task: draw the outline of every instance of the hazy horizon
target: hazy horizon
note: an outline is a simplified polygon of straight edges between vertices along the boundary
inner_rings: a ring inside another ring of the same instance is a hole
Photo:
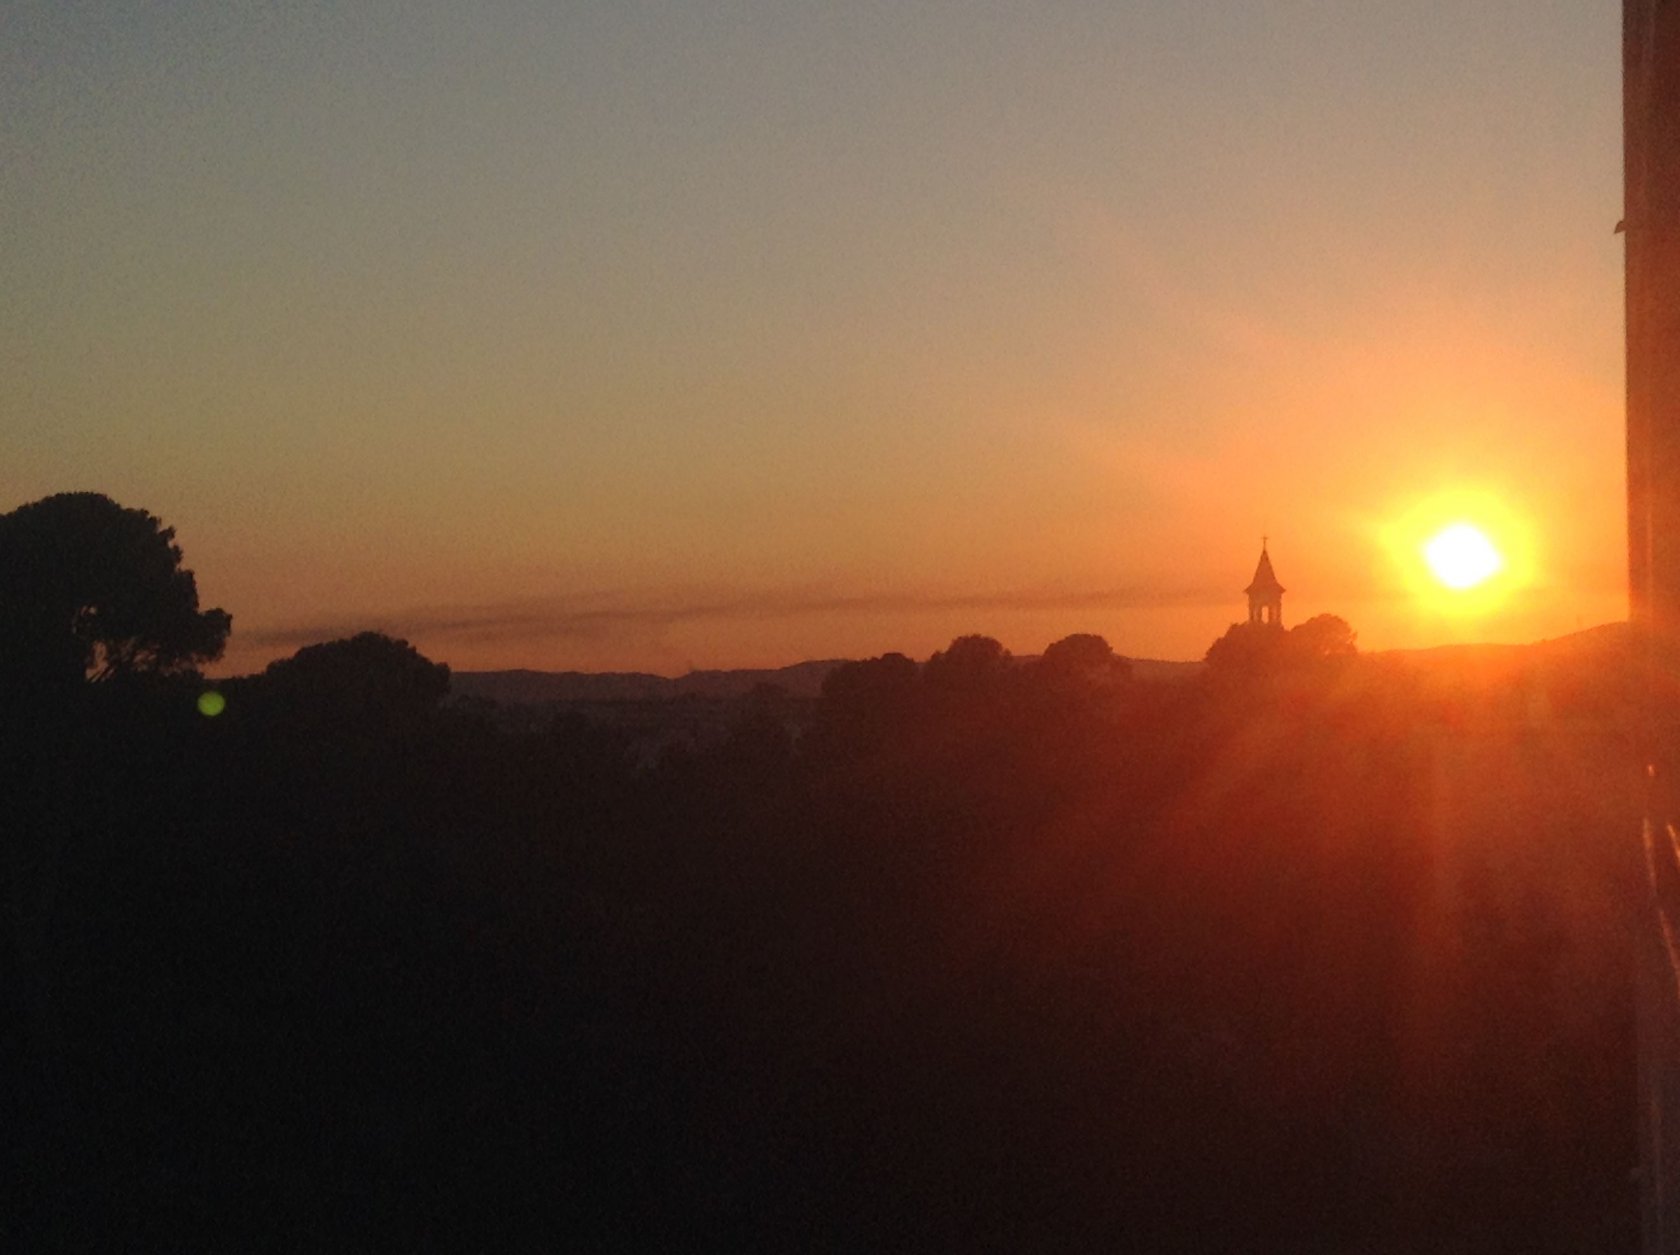
[[[313,639],[378,627],[459,668],[681,671],[932,650],[978,631],[1025,655],[1070,632],[1100,632],[1124,654],[1194,659],[1237,617],[1263,534],[1270,535],[1289,620],[1339,613],[1369,649],[1553,637],[1625,615],[1619,23],[1588,5],[1495,3],[1437,12],[1387,0],[1336,13],[1288,0],[1217,13],[1161,3],[824,11],[768,1],[717,6],[311,5],[278,10],[193,3],[121,14],[78,4],[13,3],[0,73],[0,140],[7,162],[0,398],[10,434],[0,510],[61,491],[96,489],[174,525],[204,602],[234,615],[226,671],[251,671]],[[1467,607],[1416,586],[1416,531],[1470,511],[1513,556],[1503,597]]]
[[[719,664],[686,663],[649,667],[592,667],[534,666],[516,659],[503,664],[462,666],[450,665],[454,671],[475,672],[529,671],[534,673],[643,674],[675,680],[691,673],[714,671],[774,671],[813,663],[855,661],[885,653],[903,653],[920,663],[961,635],[976,634],[995,637],[1016,659],[1036,659],[1050,640],[1032,648],[1018,648],[1005,637],[980,627],[960,632],[927,649],[911,651],[889,647],[871,654],[820,654],[767,661],[750,658]],[[361,632],[373,631],[406,639],[400,627],[346,622],[271,634],[248,644],[245,654],[285,656],[308,645],[349,637]],[[1520,648],[1627,623],[1626,618],[1585,624],[1557,634],[1527,640],[1468,638],[1411,646],[1364,647],[1361,641],[1361,654],[1409,653],[1456,647]],[[1122,643],[1103,637],[1120,657],[1144,661],[1191,665],[1202,662],[1206,647],[1191,656],[1171,656],[1126,649]],[[204,669],[209,676],[222,678],[259,673],[262,666],[241,670],[224,659]],[[451,627],[422,621],[420,635],[447,643]],[[1209,639],[1210,644],[1231,625],[1226,623]],[[430,658],[448,664],[446,652]],[[1073,628],[1062,636],[1075,634],[1083,629]],[[239,657],[230,642],[229,655]]]

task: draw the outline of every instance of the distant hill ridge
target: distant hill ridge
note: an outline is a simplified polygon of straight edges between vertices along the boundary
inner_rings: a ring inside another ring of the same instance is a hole
[[[1520,644],[1498,643],[1457,643],[1424,648],[1375,651],[1362,655],[1368,658],[1400,662],[1415,668],[1432,672],[1456,672],[1472,669],[1490,674],[1532,664],[1555,665],[1573,661],[1592,660],[1607,662],[1625,658],[1633,642],[1629,622],[1617,621],[1579,630],[1562,636]]]
[[[668,700],[689,696],[707,698],[734,698],[744,696],[763,684],[777,685],[793,697],[816,697],[825,677],[845,659],[808,661],[777,669],[699,670],[674,678],[645,673],[544,672],[527,669],[452,673],[451,689],[458,696],[487,698],[502,703],[538,704],[559,701],[635,701]]]
[[[848,659],[811,660],[776,669],[697,670],[676,678],[636,672],[621,673],[551,672],[523,669],[496,671],[454,671],[450,688],[456,696],[484,698],[505,704],[541,704],[551,702],[591,702],[671,700],[687,696],[718,699],[742,698],[760,685],[776,685],[795,698],[816,698],[827,675]],[[1141,680],[1166,681],[1186,678],[1200,670],[1201,662],[1133,659],[1133,674]],[[1016,662],[1035,662],[1034,657],[1019,657]]]
[[[761,685],[776,685],[795,698],[815,698],[826,676],[847,659],[812,660],[774,669],[697,670],[676,678],[644,673],[547,672],[527,669],[453,672],[451,688],[456,696],[485,698],[505,704],[671,700],[687,696],[717,699],[741,698]],[[1625,621],[1601,625],[1554,639],[1524,644],[1460,644],[1421,649],[1376,651],[1362,656],[1393,661],[1450,676],[1469,669],[1483,673],[1508,671],[1527,661],[1555,662],[1585,655],[1612,655],[1626,646],[1628,629]],[[1134,677],[1158,683],[1187,680],[1201,671],[1203,662],[1131,658]],[[1024,655],[1015,661],[1028,664],[1036,659]]]

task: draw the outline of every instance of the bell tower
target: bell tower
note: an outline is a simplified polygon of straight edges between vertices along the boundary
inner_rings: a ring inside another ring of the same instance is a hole
[[[1282,628],[1281,600],[1285,590],[1276,577],[1267,550],[1267,540],[1263,536],[1261,553],[1253,579],[1245,591],[1248,601],[1250,624]]]

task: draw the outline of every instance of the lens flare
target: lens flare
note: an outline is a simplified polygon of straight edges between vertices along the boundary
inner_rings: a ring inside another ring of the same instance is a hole
[[[218,691],[211,689],[203,692],[197,698],[196,705],[199,712],[204,716],[212,718],[219,715],[225,710],[226,701],[223,695]]]

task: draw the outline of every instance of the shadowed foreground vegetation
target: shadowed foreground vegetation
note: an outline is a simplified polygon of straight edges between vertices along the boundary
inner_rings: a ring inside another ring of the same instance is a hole
[[[202,718],[193,677],[123,676],[7,717],[6,1174],[10,1222],[33,1246],[172,1245],[195,1238],[242,1246],[684,1248],[710,1239],[758,1249],[1628,1251],[1633,1245],[1633,1055],[1625,938],[1636,825],[1607,657],[1435,688],[1378,660],[1345,657],[1167,687],[1136,682],[1089,637],[1021,666],[984,638],[967,638],[922,667],[894,655],[837,670],[815,707],[792,711],[771,692],[740,703],[728,738],[636,770],[622,732],[565,714],[515,732],[488,707],[441,703],[448,675],[399,643],[371,636],[306,650],[262,676],[225,684],[226,713]]]
[[[209,700],[193,666],[218,657],[231,623],[204,610],[168,528],[95,494],[63,494],[0,517],[0,840],[4,840],[0,1127],[9,1249],[592,1249],[1614,1252],[1633,1246],[1633,1074],[1628,941],[1636,838],[1616,636],[1590,635],[1544,650],[1442,656],[1423,669],[1357,656],[1349,625],[1326,615],[1293,629],[1233,627],[1195,683],[1147,684],[1097,636],[1071,636],[1024,664],[987,636],[963,636],[922,665],[894,654],[836,668],[814,702],[762,687],[730,706],[723,736],[708,736],[681,701],[615,720],[447,701],[449,670],[376,633],[306,648]]]

